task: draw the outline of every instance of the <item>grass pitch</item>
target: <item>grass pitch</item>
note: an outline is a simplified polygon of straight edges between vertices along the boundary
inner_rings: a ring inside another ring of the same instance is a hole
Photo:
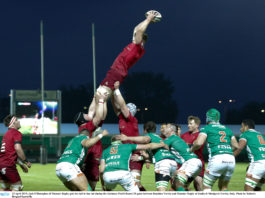
[[[18,168],[24,187],[23,191],[68,191],[68,190],[57,177],[55,173],[55,168],[56,164],[49,164],[45,165],[37,164],[33,164],[31,168],[28,173],[23,173],[19,167]],[[245,179],[246,168],[248,165],[248,163],[237,163],[236,166],[235,171],[229,185],[229,191],[243,191],[244,187]],[[146,190],[151,191],[156,191],[155,186],[155,182],[154,169],[152,165],[149,170],[144,167],[141,181]],[[96,187],[96,191],[101,191],[101,186],[99,181]],[[124,191],[119,185],[114,189],[117,191]],[[218,190],[217,181],[213,188],[214,192]],[[190,187],[194,191],[193,184],[192,183]],[[263,186],[263,191],[265,190],[265,186]]]

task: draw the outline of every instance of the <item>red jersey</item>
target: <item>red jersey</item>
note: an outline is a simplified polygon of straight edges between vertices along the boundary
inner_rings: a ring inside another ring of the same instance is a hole
[[[189,146],[197,139],[200,132],[193,133],[189,131],[190,132],[187,132],[181,135],[181,137]],[[202,162],[204,165],[203,154],[203,150],[204,144],[203,144],[200,149],[199,149],[195,151],[194,152]]]
[[[12,166],[16,164],[17,158],[18,157],[14,146],[16,143],[20,143],[21,145],[22,139],[22,135],[18,130],[11,128],[10,127],[3,137],[1,146],[0,157],[0,164],[3,165],[8,166]]]
[[[129,113],[129,117],[127,118],[126,119],[122,113],[120,113],[118,117],[119,117],[119,127],[120,133],[125,135],[128,136],[139,136],[138,121],[138,120]],[[129,141],[125,141],[122,143],[133,143],[135,142]]]
[[[91,137],[93,133],[96,129],[97,128],[94,124],[93,121],[90,121],[85,124],[82,124],[79,128],[78,132],[81,133],[79,132],[83,129],[87,129],[89,132],[89,137]]]
[[[96,144],[89,148],[87,153],[93,153],[95,158],[101,158],[102,154],[102,144],[100,139]],[[82,129],[87,129],[89,132],[89,137],[91,138],[93,133],[96,129],[97,128],[94,124],[93,121],[90,121],[85,124],[81,125],[79,128],[79,134]],[[99,126],[102,126],[103,122],[102,120],[101,123],[100,122]],[[87,160],[86,158],[85,162]]]
[[[128,70],[144,55],[145,51],[142,43],[138,44],[132,43],[128,44],[118,56],[113,63],[105,78],[100,84],[108,87],[112,89],[114,89],[114,84],[116,81],[120,81],[120,85],[128,74]]]

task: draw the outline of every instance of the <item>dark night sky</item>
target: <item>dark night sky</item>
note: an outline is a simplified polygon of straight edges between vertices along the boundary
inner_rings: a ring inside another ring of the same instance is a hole
[[[45,89],[57,89],[61,85],[77,85],[92,82],[92,58],[91,23],[95,22],[96,32],[96,52],[97,78],[98,84],[104,77],[106,72],[118,54],[131,40],[134,26],[144,19],[144,14],[147,10],[156,9],[162,13],[163,17],[161,23],[151,24],[148,29],[149,40],[146,46],[146,54],[129,72],[145,71],[162,72],[174,83],[176,100],[180,109],[178,121],[184,122],[189,114],[198,115],[203,119],[206,110],[211,107],[218,107],[218,98],[236,99],[236,103],[232,104],[231,107],[238,107],[250,101],[265,101],[265,0],[165,0],[108,0],[66,1],[10,0],[0,3],[1,29],[0,33],[1,43],[0,47],[1,53],[0,96],[7,96],[10,89],[40,89],[40,20],[44,20],[45,58]]]

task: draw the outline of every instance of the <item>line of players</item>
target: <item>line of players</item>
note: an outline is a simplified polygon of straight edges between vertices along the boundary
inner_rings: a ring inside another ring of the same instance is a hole
[[[126,104],[119,89],[120,85],[128,74],[128,70],[144,55],[144,45],[146,41],[145,30],[155,17],[157,12],[154,11],[149,14],[145,20],[135,27],[133,37],[133,42],[123,49],[121,54],[117,57],[97,91],[89,108],[88,114],[78,113],[75,119],[81,134],[85,131],[91,137],[95,136],[99,140],[94,146],[90,147],[87,155],[84,154],[73,157],[72,152],[79,149],[74,148],[81,145],[84,140],[80,140],[78,145],[70,142],[62,156],[58,162],[56,170],[56,174],[67,187],[72,190],[94,190],[100,174],[103,190],[112,190],[119,183],[126,191],[134,191],[145,190],[140,181],[144,159],[148,160],[149,156],[146,152],[138,150],[151,150],[154,165],[156,185],[158,191],[167,191],[168,183],[172,179],[172,188],[178,191],[182,191],[186,190],[191,182],[195,179],[195,188],[198,190],[210,191],[215,181],[219,179],[218,186],[220,190],[227,190],[229,182],[234,171],[235,165],[235,159],[234,155],[238,155],[246,145],[250,154],[251,164],[247,173],[245,185],[245,190],[254,190],[257,185],[261,185],[260,180],[265,175],[264,170],[265,145],[263,136],[258,132],[254,130],[253,120],[246,120],[242,122],[242,135],[239,144],[230,129],[219,123],[220,117],[219,111],[215,109],[210,109],[206,114],[206,127],[202,128],[199,133],[198,128],[200,120],[196,117],[191,117],[189,125],[192,126],[192,121],[196,129],[195,133],[191,132],[187,133],[183,136],[183,141],[176,133],[176,126],[173,124],[166,124],[164,130],[162,129],[165,140],[155,134],[155,125],[152,121],[146,124],[144,130],[146,134],[143,136],[139,136],[138,124],[137,120],[134,116],[136,112],[136,107],[133,103]],[[107,114],[107,100],[111,97],[112,105],[115,112],[119,119],[119,128],[121,135],[114,136],[112,139],[112,145],[102,153],[102,149],[100,140],[103,136],[109,134],[105,130],[101,133],[97,128],[101,126]],[[204,162],[202,156],[203,145],[207,141],[209,153],[209,161],[206,172],[204,174]],[[87,177],[85,177],[80,169],[81,162],[86,155],[84,172]],[[75,167],[76,172],[67,171],[65,163]],[[257,135],[256,139],[250,135],[245,137],[244,133]],[[252,145],[252,141],[259,144],[258,149]],[[99,161],[100,156],[100,170],[98,173]],[[195,154],[193,151],[200,150]],[[246,139],[250,136],[253,139]],[[185,143],[185,138],[188,144]]]
[[[195,177],[195,185],[197,190],[211,190],[215,181],[219,178],[219,190],[226,190],[235,166],[235,160],[234,155],[238,155],[243,148],[247,146],[251,162],[246,177],[245,190],[253,190],[261,185],[261,180],[264,176],[265,141],[262,135],[254,129],[254,122],[250,120],[242,121],[242,134],[238,144],[230,129],[219,123],[220,113],[215,109],[210,109],[206,115],[207,126],[198,131],[199,119],[192,116],[189,122],[189,126],[196,126],[196,132],[185,133],[187,144],[176,134],[177,128],[174,124],[165,124],[162,129],[165,140],[155,134],[156,128],[153,122],[146,123],[144,127],[145,136],[139,136],[138,123],[134,116],[136,112],[136,106],[131,103],[126,104],[120,92],[119,87],[127,75],[129,70],[144,54],[144,45],[147,38],[145,31],[156,15],[157,11],[151,11],[145,20],[135,27],[133,37],[133,42],[124,48],[121,54],[117,57],[97,91],[90,106],[88,114],[78,113],[74,119],[79,128],[79,135],[70,141],[56,166],[56,174],[66,187],[72,190],[94,190],[100,174],[103,190],[112,190],[117,184],[121,184],[124,189],[130,191],[145,190],[140,182],[143,163],[150,158],[150,153],[138,150],[152,150],[151,154],[154,160],[156,186],[157,190],[162,191],[166,190],[170,179],[174,190],[186,190]],[[22,169],[26,172],[31,165],[27,160],[21,146],[21,136],[18,130],[20,126],[16,116],[9,115],[4,121],[9,130],[3,138],[0,155],[0,178],[1,190],[22,190],[22,183],[16,168],[17,158]],[[112,145],[103,152],[100,139],[109,133],[105,130],[100,129],[107,115],[107,101],[111,96],[113,108],[119,119],[119,127],[121,135],[113,136]],[[208,167],[203,175],[204,165],[202,155],[202,147],[206,141],[210,152]],[[201,148],[196,154],[192,152]]]

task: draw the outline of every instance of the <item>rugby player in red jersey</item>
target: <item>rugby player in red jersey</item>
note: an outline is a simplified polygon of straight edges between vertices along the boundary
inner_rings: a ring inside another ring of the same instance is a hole
[[[8,129],[8,130],[3,137],[1,146],[0,157],[0,190],[2,190],[21,191],[23,187],[21,179],[18,172],[16,168],[16,164],[19,160],[19,163],[21,167],[24,172],[28,172],[28,168],[32,167],[30,162],[28,162],[21,145],[22,141],[22,134],[17,130],[21,127],[20,125],[20,121],[18,121],[16,117],[12,115],[9,115],[4,118],[4,125],[9,128]]]
[[[80,112],[75,116],[74,121],[78,126],[79,128],[79,132],[83,129],[85,129],[89,131],[89,136],[92,137],[96,136],[95,131],[98,127],[102,126],[103,122],[104,121],[107,114],[106,97],[99,95],[96,94],[95,99],[97,105],[96,106],[96,111],[95,115],[91,121],[88,116],[88,115],[81,112]],[[95,190],[96,184],[99,180],[99,161],[101,157],[102,153],[102,145],[100,139],[97,143],[88,149],[87,155],[85,159],[83,172],[86,176],[90,186],[91,186],[92,190]]]
[[[198,117],[194,116],[189,116],[187,120],[188,124],[189,131],[180,136],[189,146],[190,148],[193,144],[193,143],[197,138],[200,132],[199,133],[199,128],[201,121]],[[197,191],[202,191],[203,189],[203,178],[205,166],[205,163],[203,157],[203,149],[204,145],[198,150],[194,151],[194,152],[202,162],[202,166],[203,165],[201,173],[194,179],[194,187],[196,190]]]
[[[119,126],[120,134],[123,134],[127,136],[139,136],[138,121],[135,117],[134,117],[137,111],[136,106],[135,104],[131,103],[126,104],[124,99],[120,92],[119,88],[120,84],[119,82],[115,82],[114,87],[115,88],[114,93],[112,96],[112,103],[114,111],[118,117],[119,119]],[[145,191],[145,189],[141,184],[140,179],[141,181],[141,174],[144,161],[132,161],[132,159],[131,159],[129,164],[131,172],[133,176],[136,183],[141,191]],[[128,143],[135,144],[134,142],[130,141],[125,141],[122,143]],[[140,151],[136,151],[132,153],[140,155]]]
[[[147,15],[145,20],[138,24],[134,29],[132,43],[128,44],[118,56],[113,63],[106,75],[106,76],[101,83],[97,91],[98,94],[107,95],[105,96],[109,97],[114,89],[114,83],[119,80],[120,84],[124,81],[124,80],[128,74],[128,70],[145,54],[144,45],[147,40],[147,34],[145,34],[145,32],[148,26],[153,20],[157,14],[157,12],[156,11],[152,11]],[[93,99],[89,109],[88,114],[91,120],[93,118],[95,111],[95,104],[94,99]]]

